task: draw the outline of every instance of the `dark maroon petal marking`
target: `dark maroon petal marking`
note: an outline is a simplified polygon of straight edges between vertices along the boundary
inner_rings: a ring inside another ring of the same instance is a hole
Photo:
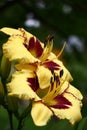
[[[27,83],[28,81],[29,85],[33,90],[33,91],[37,91],[37,90],[39,87],[39,85],[37,77],[35,78],[27,78]]]
[[[57,102],[55,105],[54,105],[49,106],[57,109],[66,109],[70,107],[71,106],[72,106],[71,102],[62,95],[59,95],[53,99]]]
[[[60,68],[59,64],[56,63],[52,61],[47,61],[43,63],[42,64],[42,65],[50,70],[59,70],[59,66]]]
[[[24,44],[24,45],[27,49],[27,50],[31,52],[32,55],[35,54],[34,56],[37,58],[41,56],[43,52],[43,49],[41,45],[39,40],[34,38],[35,37],[31,37],[28,44]]]

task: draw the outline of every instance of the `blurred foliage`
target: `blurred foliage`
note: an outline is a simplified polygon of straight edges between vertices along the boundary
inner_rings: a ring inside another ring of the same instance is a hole
[[[61,49],[62,45],[64,41],[68,42],[69,37],[72,35],[77,37],[81,40],[83,48],[81,52],[79,47],[77,50],[76,46],[70,46],[72,47],[72,51],[68,52],[65,48],[64,54],[63,52],[62,58],[67,67],[70,71],[74,79],[72,83],[72,84],[80,90],[84,96],[83,103],[82,113],[83,117],[83,122],[86,121],[87,124],[87,119],[84,118],[87,116],[87,43],[86,45],[87,39],[87,1],[85,0],[72,0],[74,1],[66,0],[0,0],[0,28],[5,27],[19,28],[20,27],[24,28],[31,33],[32,33],[37,36],[40,40],[44,42],[45,39],[48,34],[50,34],[54,35],[54,46],[55,50]],[[71,130],[76,130],[77,124],[73,127],[70,126],[67,122],[68,121],[57,121],[59,120],[52,122],[51,120],[46,127],[40,127],[40,128],[33,126],[31,120],[29,125],[29,120],[27,124],[24,128],[24,130],[27,130],[28,128],[33,129],[39,129],[46,130],[50,128],[50,129],[54,130],[62,130],[66,129]],[[37,27],[25,24],[27,20],[28,20],[32,18],[34,20],[38,20],[40,24],[41,25]],[[1,126],[3,130],[4,128],[4,123],[1,122],[7,122],[6,117],[3,110],[1,108],[2,113],[0,115],[0,128]],[[86,126],[84,129],[82,125],[79,125],[78,130],[86,130]],[[80,123],[83,124],[85,123]]]

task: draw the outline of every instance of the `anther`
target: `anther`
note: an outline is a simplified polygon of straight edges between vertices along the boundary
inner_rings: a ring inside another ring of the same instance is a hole
[[[64,72],[63,69],[60,71],[60,79],[62,77]]]
[[[51,72],[53,76],[54,74],[54,70],[52,68]]]
[[[52,35],[48,35],[46,39],[45,38],[45,43],[47,43],[49,41],[53,40],[54,36]]]
[[[51,77],[50,79],[50,83],[51,85],[53,81],[53,77]]]

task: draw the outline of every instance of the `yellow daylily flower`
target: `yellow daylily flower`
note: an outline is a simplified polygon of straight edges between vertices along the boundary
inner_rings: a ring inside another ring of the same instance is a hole
[[[18,61],[16,65],[15,66],[17,70],[12,76],[11,82],[7,84],[8,92],[9,96],[15,96],[19,98],[27,100],[32,101],[32,106],[31,115],[35,124],[39,126],[46,125],[51,116],[54,115],[61,119],[67,119],[73,124],[81,119],[81,110],[82,102],[81,104],[82,96],[82,95],[79,90],[78,90],[68,83],[73,79],[71,75],[60,60],[58,60],[58,56],[51,52],[52,50],[53,43],[52,41],[52,37],[49,36],[46,42],[47,44],[46,46],[39,40],[34,36],[23,29],[19,29],[3,28],[0,31],[10,35],[10,37],[7,42],[3,45],[3,52],[6,57],[11,61],[13,60],[17,60]]]
[[[35,124],[39,126],[46,125],[49,119],[50,119],[52,115],[54,115],[61,119],[67,119],[73,124],[78,121],[82,118],[81,114],[81,110],[82,102],[81,104],[82,96],[80,92],[80,91],[75,88],[66,81],[60,82],[61,78],[59,78],[59,76],[55,74],[54,73],[52,78],[51,76],[50,82],[50,86],[46,88],[41,89],[39,85],[39,82],[36,74],[31,71],[26,70],[22,70],[22,71],[15,72],[12,77],[12,81],[11,82],[7,84],[8,92],[9,90],[9,95],[15,96],[21,98],[21,99],[30,100],[33,102],[31,113],[31,115]],[[43,78],[42,81],[43,83]],[[47,115],[48,112],[48,117]],[[39,112],[39,116],[38,114]]]

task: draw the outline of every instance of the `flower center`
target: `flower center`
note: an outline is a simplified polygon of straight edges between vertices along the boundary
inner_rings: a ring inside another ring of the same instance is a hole
[[[53,78],[52,76],[50,80],[50,85],[49,89],[47,93],[43,98],[44,101],[47,102],[54,99],[58,94],[60,89],[60,80],[58,76],[58,74],[57,76],[54,72],[53,74]]]
[[[60,70],[59,76],[56,72],[53,71],[55,70],[50,71],[52,72],[52,77],[50,79],[50,86],[48,88],[42,89],[39,87],[39,84],[37,76],[31,78],[27,78],[27,83],[28,81],[29,85],[36,94],[42,99],[39,101],[44,103],[44,105],[45,105],[49,107],[49,108],[51,107],[57,109],[67,109],[71,106],[72,106],[71,102],[65,97],[64,98],[64,93],[68,92],[64,90],[61,94],[60,91],[62,86],[66,80],[67,76],[65,77],[64,81],[61,82],[61,77],[63,76],[64,72],[63,70]],[[69,85],[65,87],[67,87],[68,90]],[[37,100],[36,102],[38,102]]]
[[[54,73],[54,71],[51,73],[53,73],[53,77],[51,77],[50,83],[51,83],[48,91],[46,95],[42,98],[45,104],[49,107],[57,108],[58,110],[58,108],[61,109],[66,109],[70,107],[72,105],[70,101],[63,96],[63,92],[62,94],[59,94],[59,92],[62,86],[66,79],[65,77],[65,80],[61,83],[60,79],[63,75],[64,71],[63,73],[63,70],[60,70],[60,75],[59,76]]]

